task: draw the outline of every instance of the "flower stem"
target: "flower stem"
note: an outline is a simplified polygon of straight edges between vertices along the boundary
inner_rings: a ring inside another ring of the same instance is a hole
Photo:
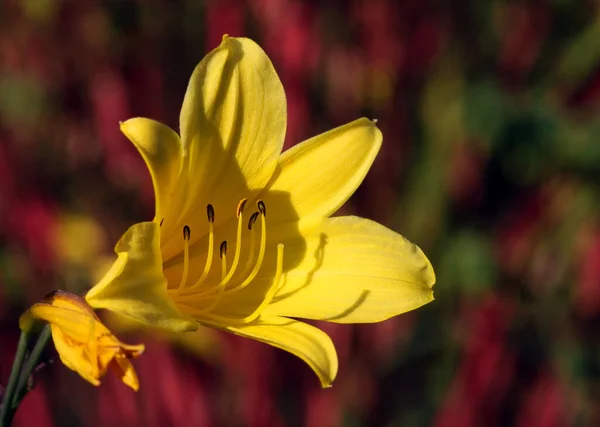
[[[35,345],[23,367],[21,374],[19,378],[18,385],[14,394],[12,402],[13,407],[17,407],[28,391],[27,384],[29,378],[38,365],[43,351],[47,344],[51,335],[51,330],[49,325],[45,325],[41,332]]]
[[[2,405],[0,412],[0,427],[8,427],[12,420],[16,408],[13,404],[13,399],[18,384],[20,375],[26,352],[28,339],[28,333],[22,331],[20,336],[9,380],[4,395]]]

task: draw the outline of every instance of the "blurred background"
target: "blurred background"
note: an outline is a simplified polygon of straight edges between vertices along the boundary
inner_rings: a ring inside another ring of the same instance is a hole
[[[426,252],[438,273],[434,303],[381,324],[359,326],[323,324],[337,346],[341,367],[334,387],[323,391],[311,370],[294,356],[258,343],[208,330],[191,342],[137,332],[122,335],[124,342],[145,342],[148,351],[135,362],[142,386],[135,394],[109,373],[97,389],[57,362],[38,372],[36,389],[26,397],[16,417],[15,426],[322,426],[547,427],[600,425],[600,120],[600,3],[590,0],[472,1],[396,0],[249,0],[121,1],[1,0],[0,9],[0,383],[6,384],[18,336],[17,316],[53,288],[82,292],[90,287],[98,269],[112,258],[112,246],[130,224],[153,217],[153,196],[149,174],[134,148],[119,131],[118,121],[137,116],[151,117],[177,129],[179,111],[189,76],[197,62],[227,34],[254,37],[270,56],[286,89],[289,115],[286,147],[363,115],[377,119],[384,136],[383,150],[361,188],[340,213],[370,217],[407,236]]]

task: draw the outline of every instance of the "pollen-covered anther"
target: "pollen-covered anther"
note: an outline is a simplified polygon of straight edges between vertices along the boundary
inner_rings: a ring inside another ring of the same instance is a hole
[[[215,213],[213,205],[209,204],[207,206],[207,215],[209,223],[214,223],[215,217]]]
[[[222,258],[226,255],[227,251],[227,241],[223,241],[220,245],[220,257]]]
[[[263,201],[262,200],[258,200],[257,205],[259,211],[262,215],[266,217],[266,207]]]
[[[245,206],[248,200],[249,199],[245,198],[239,201],[236,212],[236,217],[238,217],[239,218],[242,214]]]
[[[257,219],[260,214],[258,213],[260,212],[254,212],[251,216],[248,222],[248,229],[251,230]]]
[[[224,282],[227,275],[227,256],[226,258],[227,250],[227,241],[223,241],[220,246],[221,269],[221,282]]]

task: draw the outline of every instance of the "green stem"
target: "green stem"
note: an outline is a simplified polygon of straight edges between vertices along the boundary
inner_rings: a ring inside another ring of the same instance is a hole
[[[28,333],[22,331],[19,340],[8,384],[4,394],[0,416],[0,427],[8,427],[12,420],[16,407],[14,407],[12,403],[15,392],[18,390],[17,386],[27,347]]]
[[[30,376],[38,365],[43,351],[47,344],[51,336],[51,329],[49,325],[45,325],[40,334],[37,341],[26,362],[22,370],[16,390],[16,392],[13,396],[12,405],[15,409],[28,391],[27,387],[27,383]]]

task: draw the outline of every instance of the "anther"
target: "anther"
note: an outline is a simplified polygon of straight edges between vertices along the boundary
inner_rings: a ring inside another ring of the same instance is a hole
[[[185,225],[183,228],[183,235],[185,240],[190,240],[191,231],[189,227],[190,226]]]
[[[254,212],[249,219],[248,225],[248,229],[251,230],[257,219],[259,215],[259,212]]]
[[[160,226],[162,226],[164,221],[164,218],[162,218],[160,222]]]
[[[238,218],[242,213],[246,204],[248,199],[247,198],[243,198],[238,204],[236,214]]]
[[[263,201],[261,200],[260,199],[257,203],[258,209],[261,214],[266,217],[266,207]]]
[[[223,241],[220,246],[220,256],[222,259],[225,254],[226,256],[227,250],[227,241]]]
[[[210,223],[214,223],[215,214],[214,209],[214,207],[210,204],[208,204],[207,207],[207,214],[208,220]]]

